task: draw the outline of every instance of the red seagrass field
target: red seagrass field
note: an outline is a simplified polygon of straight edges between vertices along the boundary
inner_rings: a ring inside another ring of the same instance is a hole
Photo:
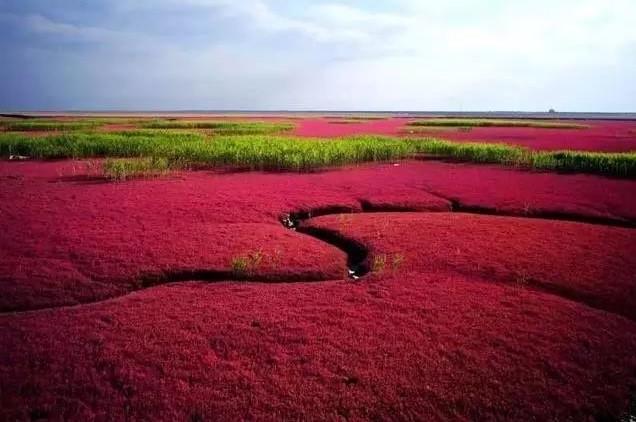
[[[0,420],[634,420],[636,405],[636,121],[465,119],[387,115],[279,115],[104,116],[7,116],[0,121]]]

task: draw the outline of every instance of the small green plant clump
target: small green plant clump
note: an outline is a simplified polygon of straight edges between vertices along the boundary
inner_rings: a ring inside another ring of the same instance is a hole
[[[246,274],[247,274],[248,264],[247,259],[243,256],[240,256],[232,258],[231,265],[233,273],[238,276],[242,276]]]
[[[263,261],[264,256],[262,250],[259,249],[254,251],[238,256],[232,258],[231,263],[232,272],[238,277],[249,277],[253,276],[260,267]]]
[[[374,256],[372,264],[372,271],[376,273],[383,273],[388,270],[395,272],[400,269],[404,262],[404,255],[397,253],[393,254],[381,254]]]

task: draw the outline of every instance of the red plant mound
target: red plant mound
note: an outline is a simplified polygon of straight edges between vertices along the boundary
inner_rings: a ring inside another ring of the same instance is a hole
[[[68,161],[52,163],[0,163],[0,351],[0,419],[335,419],[554,419],[617,418],[629,407],[630,391],[636,384],[636,337],[634,279],[636,247],[631,228],[636,220],[635,182],[590,176],[525,172],[497,167],[411,161],[396,165],[372,165],[308,174],[223,173],[195,172],[157,180],[110,183],[86,177],[85,163]],[[365,249],[371,273],[355,283],[343,277],[353,252],[302,232],[313,226]],[[288,214],[304,218],[297,233],[281,224]],[[335,211],[342,214],[310,218]]]
[[[474,278],[405,273],[357,283],[342,282],[284,285],[186,283],[152,289],[90,307],[0,318],[2,419],[26,419],[37,416],[59,419],[132,419],[149,420],[226,419],[448,419],[562,419],[615,418],[626,406],[629,383],[634,381],[636,330],[634,322],[554,296],[530,290],[476,282]]]
[[[391,118],[375,120],[346,121],[345,125],[341,119],[329,118],[310,118],[299,120],[293,134],[297,136],[310,137],[337,137],[358,135],[365,134],[390,135],[398,135],[403,127],[408,121],[400,118]]]
[[[333,231],[368,246],[371,253],[369,266],[380,274],[403,271],[442,274],[450,272],[485,280],[535,289],[580,302],[590,306],[636,319],[636,290],[633,285],[636,272],[636,239],[633,229],[595,225],[575,222],[453,213],[376,213],[369,214],[326,216],[310,220],[304,226]]]

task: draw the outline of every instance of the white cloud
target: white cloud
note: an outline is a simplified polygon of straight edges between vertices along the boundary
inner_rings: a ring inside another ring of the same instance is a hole
[[[253,26],[262,31],[271,33],[288,32],[295,33],[317,42],[351,42],[372,41],[372,35],[385,30],[402,26],[407,19],[398,15],[367,12],[361,9],[339,3],[318,3],[311,5],[303,16],[297,17],[291,17],[274,10],[272,1],[262,0],[243,0],[239,1],[229,0],[138,0],[127,2],[119,5],[120,9],[125,11],[162,8],[175,10],[190,7],[206,10],[217,17],[236,18],[248,26]]]
[[[86,26],[81,26],[57,22],[38,14],[32,14],[24,17],[23,23],[29,30],[39,34],[59,36],[69,38],[78,41],[100,42],[113,40],[120,36],[118,32],[96,27]]]

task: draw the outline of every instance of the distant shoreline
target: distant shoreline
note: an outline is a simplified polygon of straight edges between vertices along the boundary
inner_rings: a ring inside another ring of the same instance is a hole
[[[309,117],[317,117],[326,115],[353,116],[360,115],[371,116],[376,115],[408,118],[427,117],[453,117],[492,118],[539,119],[584,120],[636,120],[636,113],[580,112],[549,112],[477,111],[464,112],[460,111],[351,111],[329,110],[303,111],[276,110],[272,111],[256,110],[159,110],[155,111],[135,110],[109,110],[105,111],[91,110],[62,110],[58,111],[12,111],[0,112],[1,117],[42,117],[75,116],[81,117],[102,116],[113,117],[117,116],[132,117],[136,116],[179,117],[235,116],[272,117],[282,116]]]

